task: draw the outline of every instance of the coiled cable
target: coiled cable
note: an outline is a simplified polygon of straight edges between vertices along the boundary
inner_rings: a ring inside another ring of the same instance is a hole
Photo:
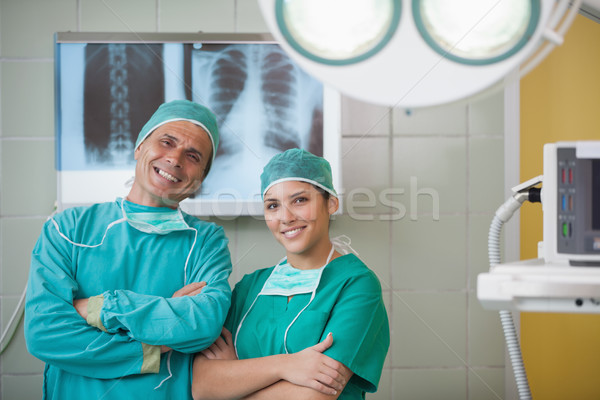
[[[526,191],[517,193],[506,201],[497,211],[490,225],[488,237],[488,256],[490,268],[500,263],[501,259],[500,240],[503,224],[509,220],[516,211],[520,208],[524,201],[529,200],[539,199],[539,189],[533,189]],[[524,365],[518,337],[511,312],[507,310],[499,311],[501,323],[505,338],[507,349],[512,366],[520,400],[531,400],[532,398]]]

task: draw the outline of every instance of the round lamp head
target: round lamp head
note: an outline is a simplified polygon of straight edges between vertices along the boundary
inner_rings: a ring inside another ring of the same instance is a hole
[[[421,35],[430,46],[441,55],[445,57],[461,63],[477,65],[494,63],[505,59],[514,54],[524,46],[530,38],[538,23],[540,7],[539,1],[507,0],[500,1],[494,0],[413,0],[413,13],[416,25]]]
[[[387,44],[397,27],[400,15],[400,3],[393,0],[276,0],[275,9],[277,23],[284,37],[294,49],[308,58],[322,63],[337,65],[348,64],[360,61],[372,56]]]

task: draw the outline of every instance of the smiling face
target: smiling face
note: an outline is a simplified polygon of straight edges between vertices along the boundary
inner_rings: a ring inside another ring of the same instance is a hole
[[[160,126],[145,139],[135,151],[135,158],[137,162],[135,172],[135,180],[127,199],[138,204],[156,207],[167,207],[176,208],[179,202],[193,194],[199,187],[204,177],[204,172],[212,154],[212,144],[207,132],[199,126],[187,121],[174,121]]]
[[[312,184],[300,181],[284,181],[273,186],[264,194],[264,214],[267,225],[277,241],[283,245],[287,253],[288,261],[297,268],[317,268],[322,266],[331,248],[328,229],[330,215],[336,211],[339,204],[337,198],[332,196],[327,200]]]

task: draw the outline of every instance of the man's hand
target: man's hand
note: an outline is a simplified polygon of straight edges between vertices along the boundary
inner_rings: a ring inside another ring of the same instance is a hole
[[[299,352],[290,355],[289,362],[283,370],[283,379],[294,384],[311,388],[316,390],[325,394],[334,395],[343,389],[351,374],[350,370],[341,363],[323,354],[321,354],[333,344],[333,338],[330,332],[323,341],[313,346]]]
[[[175,292],[172,296],[172,298],[178,297],[189,296],[194,296],[200,293],[203,288],[207,285],[206,282],[193,282],[183,287]]]
[[[80,299],[74,300],[73,305],[80,316],[87,320],[87,314],[88,298],[83,298],[85,299]]]
[[[233,344],[232,335],[226,328],[223,328],[221,335],[210,347],[206,349],[201,352],[205,357],[212,360],[216,359],[225,360],[237,360],[238,358]]]

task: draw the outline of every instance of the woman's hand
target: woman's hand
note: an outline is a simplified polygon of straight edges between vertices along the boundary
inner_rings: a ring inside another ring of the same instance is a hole
[[[229,399],[254,398],[258,399],[289,398],[332,398],[324,396],[335,396],[342,392],[345,384],[353,374],[346,366],[321,353],[332,345],[333,339],[330,334],[320,343],[295,354],[280,354],[262,357],[238,360],[234,353],[232,334],[224,328],[221,336],[209,349],[197,354],[194,361],[192,391],[194,399]]]
[[[201,352],[206,358],[213,360],[217,359],[224,360],[237,360],[238,358],[233,344],[232,335],[226,328],[223,328],[220,336],[210,347],[206,349]]]
[[[325,394],[334,395],[339,391],[343,390],[351,374],[350,370],[341,363],[323,354],[321,354],[333,344],[333,338],[331,332],[322,342],[297,353],[291,354],[289,358],[290,362],[286,364],[283,374],[283,379],[294,384],[311,388]]]

